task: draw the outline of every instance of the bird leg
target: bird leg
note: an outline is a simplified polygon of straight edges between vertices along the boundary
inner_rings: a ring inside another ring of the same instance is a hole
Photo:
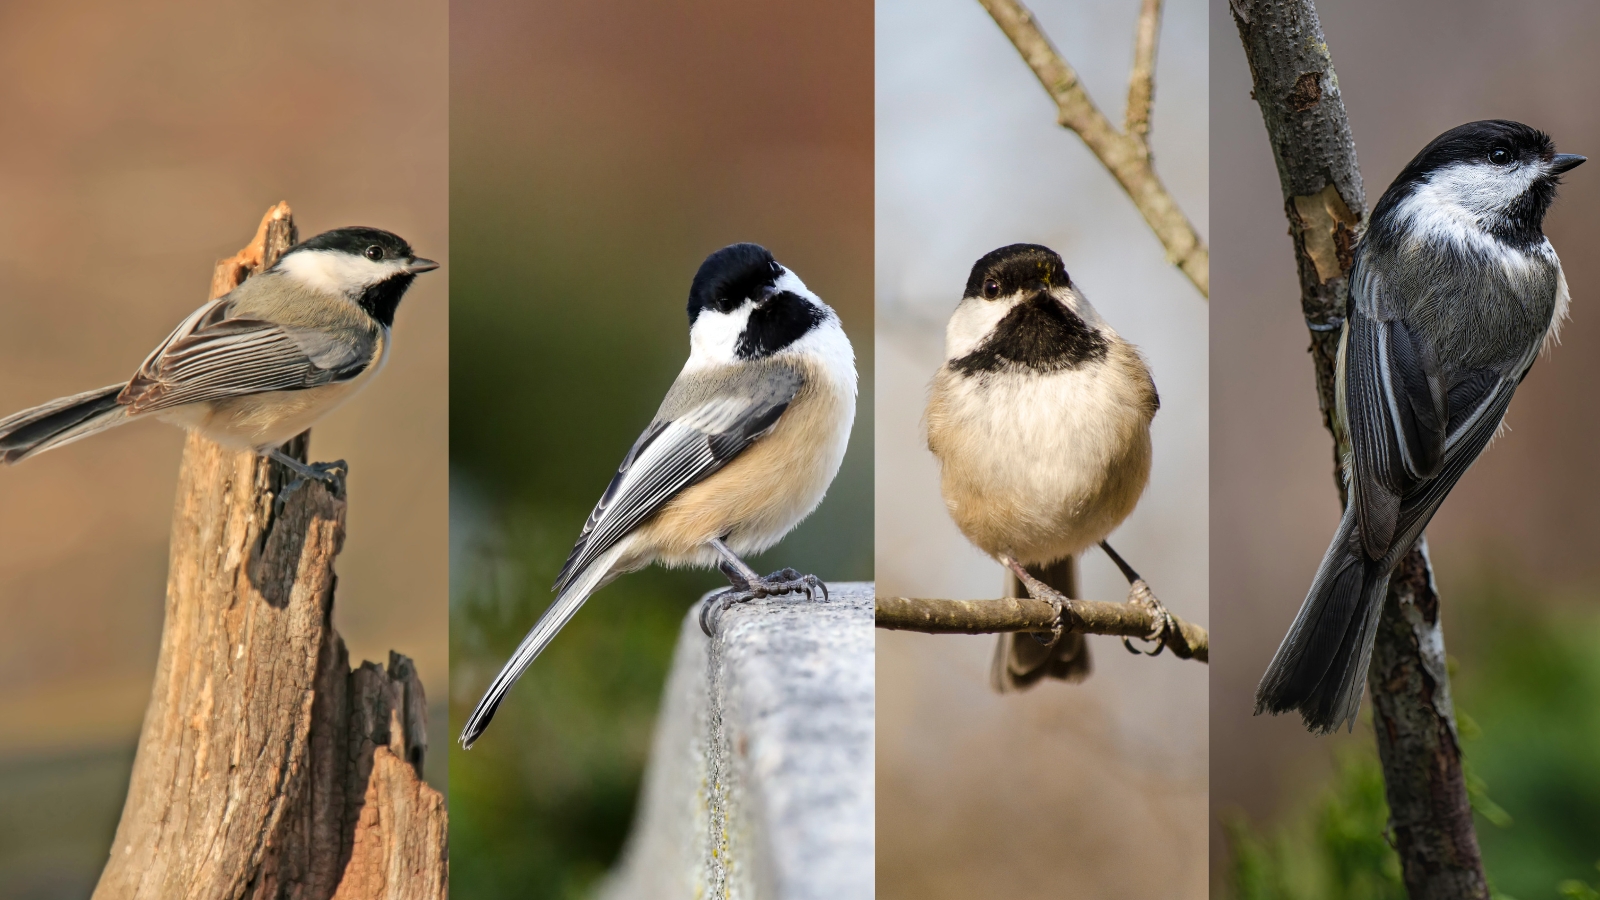
[[[307,481],[317,481],[326,485],[337,496],[343,493],[344,480],[348,473],[347,463],[342,459],[329,463],[302,463],[275,447],[264,451],[260,454],[290,470],[296,477],[280,490],[275,505],[275,514],[281,514],[288,495]]]
[[[1100,546],[1118,567],[1130,585],[1129,602],[1139,605],[1149,611],[1155,622],[1155,627],[1143,640],[1156,643],[1155,650],[1146,652],[1136,649],[1128,638],[1123,638],[1124,645],[1131,653],[1158,656],[1166,646],[1166,638],[1177,630],[1175,621],[1147,584],[1113,549],[1107,542],[1101,541]]]
[[[310,480],[319,481],[332,487],[337,487],[340,482],[348,473],[347,463],[343,460],[326,463],[303,463],[284,453],[278,448],[271,448],[261,454],[287,468],[300,477],[296,480]]]
[[[1066,611],[1071,606],[1071,599],[1054,588],[1046,584],[1028,572],[1026,568],[1009,555],[1001,554],[999,560],[1003,566],[1012,571],[1024,586],[1031,597],[1051,604],[1055,611],[1055,626],[1051,638],[1047,641],[1041,633],[1033,636],[1042,643],[1053,644],[1060,640],[1065,629]]]
[[[713,635],[715,624],[727,606],[764,597],[804,591],[808,599],[814,600],[816,592],[820,591],[825,602],[829,598],[827,587],[817,576],[786,567],[763,578],[728,547],[722,539],[714,538],[708,543],[721,557],[717,567],[729,580],[732,587],[710,596],[701,608],[700,623],[703,631],[709,638]]]

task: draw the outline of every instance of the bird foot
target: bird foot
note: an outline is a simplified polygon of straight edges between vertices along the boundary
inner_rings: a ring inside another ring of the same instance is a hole
[[[349,466],[343,459],[325,463],[303,463],[275,449],[265,454],[268,458],[290,470],[295,476],[291,481],[287,482],[279,492],[275,502],[275,514],[281,514],[289,495],[309,481],[321,482],[338,497],[343,494]]]
[[[1035,633],[1033,637],[1041,643],[1053,644],[1061,638],[1066,626],[1067,613],[1072,601],[1064,594],[1043,582],[1028,572],[1026,568],[1010,556],[1003,556],[1000,561],[1014,573],[1032,598],[1049,603],[1055,611],[1055,628],[1049,639],[1042,633]]]
[[[732,605],[766,597],[801,592],[805,593],[808,600],[815,600],[818,591],[826,602],[830,597],[825,583],[815,575],[801,573],[795,569],[786,567],[765,577],[752,580],[742,580],[731,587],[712,595],[703,603],[699,618],[702,630],[707,637],[712,637],[722,614]]]
[[[1130,584],[1129,602],[1141,606],[1151,614],[1154,621],[1152,631],[1141,639],[1155,644],[1155,650],[1143,651],[1133,646],[1129,638],[1123,637],[1124,646],[1132,653],[1140,655],[1157,656],[1165,649],[1168,637],[1177,632],[1177,626],[1175,620],[1141,577]]]

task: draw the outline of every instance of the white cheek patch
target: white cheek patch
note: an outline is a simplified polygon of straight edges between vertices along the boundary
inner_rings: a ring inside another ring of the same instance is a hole
[[[1057,291],[1055,295],[1066,307],[1076,314],[1092,329],[1098,332],[1114,334],[1107,324],[1102,320],[1097,311],[1082,294],[1074,289],[1069,288],[1064,290]]]
[[[303,250],[288,254],[279,261],[278,268],[310,288],[323,292],[354,296],[371,286],[403,272],[406,265],[405,261],[388,259],[375,262],[364,257],[330,250]]]
[[[746,302],[728,314],[710,309],[702,309],[698,315],[690,331],[691,353],[684,371],[732,364],[738,360],[735,350],[754,307],[754,303]]]
[[[807,298],[817,304],[822,305],[820,299],[813,294],[796,274],[786,268],[780,266],[782,273],[775,282],[773,288],[774,292],[791,292]]]
[[[1519,164],[1510,169],[1493,167],[1488,164],[1456,163],[1434,173],[1400,204],[1398,212],[1414,228],[1430,235],[1463,243],[1480,243],[1487,237],[1480,232],[1528,190],[1544,173],[1540,165]]]
[[[972,297],[964,298],[951,317],[947,326],[946,341],[946,361],[962,358],[973,352],[1020,300],[1020,295],[1006,299],[988,300]]]

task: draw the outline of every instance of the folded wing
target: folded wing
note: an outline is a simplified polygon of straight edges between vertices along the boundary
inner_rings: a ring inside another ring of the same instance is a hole
[[[375,354],[378,335],[348,331],[336,333],[229,316],[228,298],[221,298],[201,308],[183,322],[145,361],[118,399],[135,413],[152,412],[185,404],[271,391],[304,389],[351,379],[363,372]]]
[[[771,429],[805,383],[802,373],[789,366],[754,367],[668,415],[659,414],[634,444],[590,516],[554,586],[561,592],[589,565],[680,492],[721,468]],[[663,410],[674,404],[671,394]]]

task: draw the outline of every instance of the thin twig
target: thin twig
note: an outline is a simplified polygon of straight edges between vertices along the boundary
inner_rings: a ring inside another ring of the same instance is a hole
[[[1057,626],[1055,608],[1048,602],[1027,598],[966,601],[877,596],[874,622],[878,628],[936,634],[975,634],[1013,632],[1052,633]],[[1064,612],[1063,630],[1070,632],[1140,638],[1150,634],[1159,626],[1149,609],[1136,604],[1073,599]],[[1177,657],[1208,662],[1209,642],[1207,630],[1174,616],[1175,629],[1163,642]]]
[[[1209,250],[1155,173],[1148,144],[1150,99],[1153,95],[1153,71],[1161,0],[1143,0],[1128,111],[1129,133],[1119,132],[1091,100],[1074,69],[1066,62],[1037,25],[1032,14],[1017,0],[979,0],[1009,39],[1057,105],[1059,124],[1077,133],[1127,193],[1173,261],[1205,297],[1209,297]]]
[[[1148,153],[1148,138],[1150,126],[1150,113],[1153,101],[1155,59],[1163,0],[1143,0],[1137,31],[1134,63],[1131,75],[1124,131],[1130,136],[1144,144]]]

